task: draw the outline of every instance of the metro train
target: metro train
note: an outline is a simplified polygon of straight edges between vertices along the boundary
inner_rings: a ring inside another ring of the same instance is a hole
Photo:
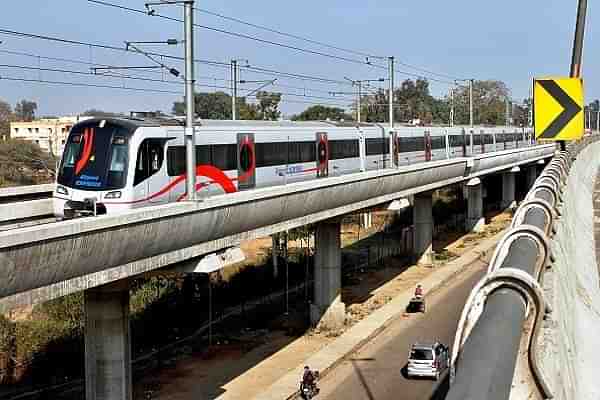
[[[363,123],[264,121],[230,121],[200,120],[195,130],[197,166],[197,197],[202,198],[258,188],[434,160],[463,156],[532,145],[531,131],[513,127],[477,127],[472,129],[460,127],[396,127],[392,132],[386,125]],[[97,118],[85,120],[73,126],[67,140],[57,176],[57,183],[53,198],[55,216],[61,219],[79,216],[118,213],[135,208],[186,200],[184,128],[180,119],[133,118]]]

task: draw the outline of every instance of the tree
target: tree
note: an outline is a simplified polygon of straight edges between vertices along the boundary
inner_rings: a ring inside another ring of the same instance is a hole
[[[506,99],[509,98],[510,93],[505,83],[500,81],[488,80],[486,81],[474,81],[473,86],[473,95],[474,123],[485,125],[504,125],[506,118]],[[469,90],[468,86],[460,86],[455,93],[455,124],[469,124]]]
[[[352,116],[345,113],[343,109],[335,107],[330,107],[319,105],[308,107],[308,108],[301,113],[292,117],[292,120],[303,121],[330,120],[336,121],[343,120],[352,120]]]
[[[10,122],[14,120],[14,115],[11,108],[10,104],[1,100],[0,101],[0,138],[8,138],[10,135]]]
[[[35,116],[35,113],[37,109],[37,103],[32,101],[22,100],[16,104],[15,109],[15,114],[17,119],[28,122],[33,120]]]
[[[248,104],[243,96],[237,99],[237,106],[239,118],[246,120],[273,120],[279,118],[280,114],[278,106],[281,99],[281,95],[277,93],[273,93],[262,91],[256,93],[258,104]],[[226,120],[232,118],[232,100],[229,94],[222,92],[214,92],[210,93],[196,93],[194,97],[195,101],[195,110],[196,118],[207,119]],[[185,115],[185,102],[174,102],[172,110],[173,114],[178,115]]]
[[[264,91],[260,91],[256,93],[256,98],[258,101],[258,108],[260,113],[261,119],[266,120],[276,120],[280,117],[281,113],[278,108],[281,100],[281,93],[276,93]]]
[[[424,79],[411,80],[407,79],[401,83],[400,87],[395,89],[393,94],[394,98],[394,120],[405,122],[417,119],[426,124],[437,123],[444,124],[448,122],[449,116],[449,106],[447,100],[443,99],[436,99],[430,94],[428,81]],[[362,104],[361,113],[365,116],[365,120],[369,122],[384,122],[389,121],[389,95],[387,91],[380,89],[376,93],[362,97]]]
[[[532,106],[532,102],[530,98],[528,98],[523,100],[523,104],[513,104],[511,112],[512,118],[512,124],[516,126],[523,127],[528,126],[529,122],[529,114]]]
[[[220,120],[231,119],[232,115],[231,104],[231,96],[223,92],[216,92],[212,93],[195,93],[194,99],[195,101],[195,113],[197,118],[206,119],[215,119]],[[175,102],[172,110],[175,115],[185,115],[186,111],[185,101],[180,102]]]
[[[26,141],[13,139],[0,142],[0,186],[11,185],[33,184],[38,182],[40,176],[45,176],[47,180],[55,174],[56,159],[46,153],[36,144]]]

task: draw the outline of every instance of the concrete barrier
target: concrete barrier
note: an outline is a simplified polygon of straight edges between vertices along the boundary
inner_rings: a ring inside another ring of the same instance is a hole
[[[600,166],[600,143],[595,143],[582,150],[570,170],[563,196],[562,214],[555,227],[557,233],[552,241],[551,246],[555,260],[553,268],[546,272],[544,286],[546,299],[550,302],[553,312],[546,322],[543,333],[541,347],[543,351],[541,355],[542,365],[554,388],[555,399],[600,399],[600,387],[598,380],[600,369],[597,354],[600,343],[600,294],[598,270],[595,247],[594,229],[593,192],[595,178]]]

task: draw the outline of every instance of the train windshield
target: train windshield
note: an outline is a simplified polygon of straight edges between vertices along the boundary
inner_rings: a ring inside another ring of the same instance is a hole
[[[127,176],[128,154],[128,140],[131,135],[127,129],[107,122],[88,126],[75,127],[70,134],[64,152],[62,162],[57,180],[59,184],[86,190],[104,190],[119,189],[125,186]]]

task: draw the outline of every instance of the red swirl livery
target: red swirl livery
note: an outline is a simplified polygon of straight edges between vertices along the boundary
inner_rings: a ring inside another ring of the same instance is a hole
[[[197,190],[200,198],[224,195],[239,191],[329,177],[452,157],[461,157],[483,151],[494,151],[524,146],[531,144],[531,132],[516,128],[479,128],[472,130],[459,127],[397,127],[392,131],[383,125],[327,122],[255,121],[225,121],[201,120],[195,129]],[[54,213],[59,218],[124,212],[130,209],[186,200],[184,130],[181,119],[95,118],[80,122],[71,129],[60,164],[54,195]]]

